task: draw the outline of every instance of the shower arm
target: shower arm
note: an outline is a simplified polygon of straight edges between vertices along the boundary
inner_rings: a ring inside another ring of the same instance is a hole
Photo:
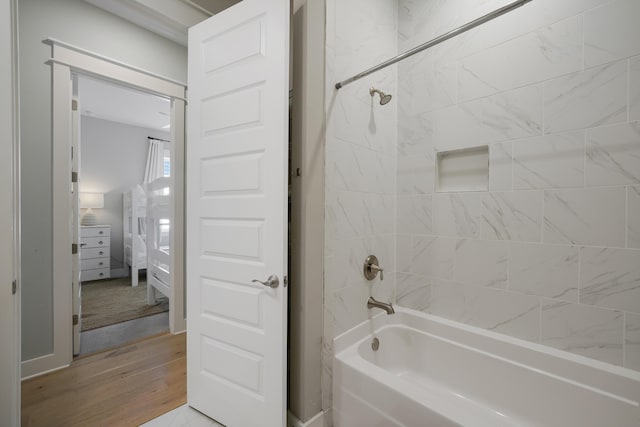
[[[533,0],[517,0],[502,7],[465,24],[433,39],[379,64],[351,77],[335,84],[335,88],[339,89],[347,85],[379,70],[396,63],[415,54],[434,46],[465,32],[524,5]]]

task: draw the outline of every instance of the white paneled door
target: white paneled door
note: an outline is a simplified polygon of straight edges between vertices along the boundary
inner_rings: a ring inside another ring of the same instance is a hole
[[[287,255],[287,223],[289,0],[245,0],[189,30],[189,55],[187,159],[186,175],[187,213],[186,255],[188,339],[188,403],[193,407],[228,427],[283,427],[286,422],[287,291],[286,287]]]

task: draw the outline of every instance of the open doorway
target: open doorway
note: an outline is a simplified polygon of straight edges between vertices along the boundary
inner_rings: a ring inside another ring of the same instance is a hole
[[[74,304],[78,322],[74,336],[74,354],[82,355],[107,349],[169,330],[170,242],[171,222],[168,196],[171,192],[170,102],[168,98],[149,94],[107,81],[81,75],[74,75],[75,115],[74,133],[76,182],[78,198],[72,197],[72,204],[78,203],[75,232],[79,246],[77,257],[78,295]]]

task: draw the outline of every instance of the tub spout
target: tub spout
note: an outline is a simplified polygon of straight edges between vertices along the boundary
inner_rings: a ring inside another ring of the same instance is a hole
[[[396,312],[395,311],[391,303],[386,303],[375,300],[373,297],[369,297],[367,301],[367,308],[371,309],[372,308],[379,308],[384,310],[387,314],[388,315],[394,314]]]

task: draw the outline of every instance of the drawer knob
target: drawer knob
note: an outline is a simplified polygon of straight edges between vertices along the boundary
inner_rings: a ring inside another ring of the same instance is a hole
[[[100,256],[101,255],[105,253],[103,251],[99,251]]]
[[[101,235],[105,233],[103,231],[99,231],[99,235],[100,233]]]
[[[99,262],[99,265],[102,266],[103,264],[103,262]]]
[[[105,274],[101,272],[100,274],[99,272],[99,276],[103,276]]]
[[[102,240],[97,243],[102,244],[103,244],[103,241]]]

